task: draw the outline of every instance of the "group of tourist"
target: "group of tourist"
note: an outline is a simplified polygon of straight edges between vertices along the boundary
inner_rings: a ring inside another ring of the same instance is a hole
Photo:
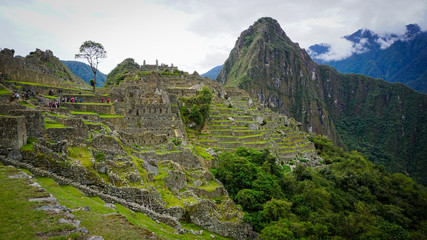
[[[49,102],[49,108],[59,108],[60,106],[60,102],[58,101],[54,101],[56,102]]]
[[[101,103],[104,103],[104,98],[101,98]],[[109,102],[110,104],[110,99],[109,98],[106,100],[108,104]]]
[[[81,98],[79,99],[76,97],[66,98],[68,97],[64,97],[59,99],[61,100],[59,101],[64,102],[68,102],[75,103],[80,102],[81,104],[82,100]]]
[[[39,93],[37,92],[36,94],[33,89],[29,89],[27,90],[23,93],[23,97],[27,100],[31,97],[29,96],[34,96],[34,95]],[[19,100],[21,96],[20,95],[18,92],[16,93],[12,93],[10,97],[11,102],[12,101],[15,100]]]

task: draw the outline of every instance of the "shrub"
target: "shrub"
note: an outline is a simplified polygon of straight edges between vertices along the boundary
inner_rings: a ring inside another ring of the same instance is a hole
[[[94,156],[96,161],[104,161],[105,159],[105,154],[103,152],[99,152],[94,155],[96,156]]]

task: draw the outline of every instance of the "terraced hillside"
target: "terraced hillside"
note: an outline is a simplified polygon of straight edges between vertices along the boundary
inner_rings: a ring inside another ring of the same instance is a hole
[[[284,115],[278,114],[267,108],[254,104],[251,99],[242,93],[228,100],[218,98],[214,98],[214,102],[210,105],[210,117],[206,128],[200,133],[191,130],[189,135],[196,145],[202,146],[206,148],[211,148],[216,151],[233,151],[240,147],[246,147],[261,150],[268,148],[272,152],[280,159],[288,163],[292,160],[300,162],[309,161],[304,158],[313,159],[315,155],[315,150],[313,145],[307,138],[307,133],[298,130],[298,124],[294,119],[290,119]],[[226,88],[225,91],[239,91],[234,88]],[[314,161],[310,161],[311,164],[318,164]]]

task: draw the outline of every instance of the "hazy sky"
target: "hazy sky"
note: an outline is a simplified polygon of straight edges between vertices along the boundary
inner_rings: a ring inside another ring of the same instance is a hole
[[[173,64],[183,70],[190,72],[196,71],[203,73],[215,66],[223,64],[241,32],[254,23],[258,18],[268,16],[276,19],[292,41],[299,43],[302,48],[307,48],[312,44],[325,42],[333,45],[342,56],[348,50],[348,46],[341,37],[352,33],[361,28],[366,28],[379,33],[403,33],[407,24],[418,23],[423,30],[427,30],[427,0],[421,0],[244,0],[129,0],[0,0],[0,48],[14,48],[17,55],[25,56],[37,48],[44,50],[49,49],[62,60],[73,60],[81,44],[86,40],[98,41],[105,47],[108,57],[100,63],[99,69],[107,74],[119,63],[129,57],[134,58],[141,65],[145,59],[148,64],[154,64],[157,58],[160,63]]]

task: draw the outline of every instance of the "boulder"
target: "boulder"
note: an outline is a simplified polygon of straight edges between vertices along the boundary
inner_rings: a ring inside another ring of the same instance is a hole
[[[250,129],[253,130],[259,130],[258,124],[254,123],[250,123],[249,126]]]

